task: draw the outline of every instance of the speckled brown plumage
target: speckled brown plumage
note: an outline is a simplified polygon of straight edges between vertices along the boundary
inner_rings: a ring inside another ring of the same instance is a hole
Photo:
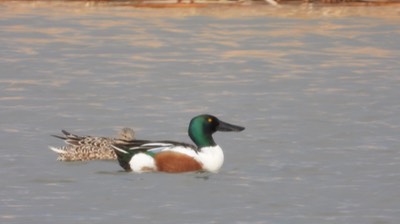
[[[59,154],[57,160],[62,161],[76,161],[99,160],[116,160],[116,155],[111,145],[119,141],[126,141],[133,140],[135,134],[133,130],[129,128],[123,128],[118,134],[116,138],[103,137],[87,136],[80,136],[72,134],[62,129],[63,136],[51,135],[53,136],[64,140],[64,142],[68,145],[60,147],[51,147],[49,148],[54,151]]]

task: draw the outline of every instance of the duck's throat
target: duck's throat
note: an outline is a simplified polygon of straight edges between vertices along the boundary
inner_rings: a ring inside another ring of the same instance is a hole
[[[216,143],[215,143],[213,138],[212,138],[211,134],[203,133],[199,132],[197,133],[190,133],[189,135],[192,140],[197,146],[200,149],[204,147],[207,147],[216,146]]]

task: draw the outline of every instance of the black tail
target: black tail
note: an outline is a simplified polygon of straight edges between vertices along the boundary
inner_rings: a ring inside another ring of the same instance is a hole
[[[72,134],[64,130],[62,130],[62,132],[64,135],[65,136],[53,135],[50,136],[54,137],[64,140],[67,144],[71,144],[74,145],[79,144],[77,143],[86,137],[84,137]]]
[[[112,145],[113,148],[115,153],[116,153],[119,164],[125,171],[130,172],[132,171],[132,168],[130,167],[130,163],[129,163],[134,154],[137,152],[123,149],[123,147],[116,145]]]

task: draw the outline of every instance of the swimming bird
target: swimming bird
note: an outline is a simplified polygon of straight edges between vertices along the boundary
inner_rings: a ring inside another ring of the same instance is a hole
[[[129,141],[134,139],[136,133],[130,128],[124,128],[118,132],[118,136],[115,138],[104,137],[86,136],[80,136],[72,134],[62,129],[64,136],[52,135],[54,137],[59,138],[64,140],[64,142],[68,145],[60,147],[56,147],[48,146],[51,150],[59,154],[57,160],[62,161],[76,161],[99,160],[116,160],[117,158],[115,153],[111,145],[112,143]]]
[[[240,132],[246,128],[223,122],[216,117],[208,114],[204,114],[192,118],[189,125],[188,134],[195,145],[173,141],[161,141],[135,140],[111,144],[115,150],[120,166],[126,171],[131,171],[139,173],[146,172],[152,172],[156,171],[163,172],[175,173],[195,171],[200,171],[217,172],[223,164],[224,160],[224,155],[221,147],[216,144],[212,136],[216,131],[231,131]]]

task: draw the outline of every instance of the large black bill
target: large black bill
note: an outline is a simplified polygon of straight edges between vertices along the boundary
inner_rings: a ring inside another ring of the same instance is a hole
[[[218,127],[217,128],[218,131],[232,131],[239,132],[244,130],[246,128],[239,126],[235,125],[224,122],[220,120],[219,123]]]

